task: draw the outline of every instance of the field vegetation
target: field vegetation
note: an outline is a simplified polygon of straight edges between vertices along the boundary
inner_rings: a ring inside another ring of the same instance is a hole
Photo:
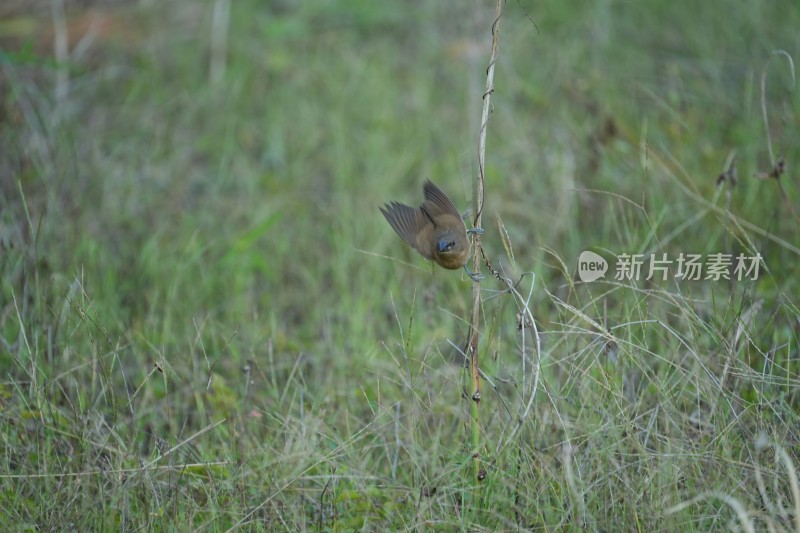
[[[509,2],[504,5],[487,138],[483,250],[492,270],[482,267],[480,364],[484,377],[479,412],[480,447],[472,446],[469,385],[463,353],[470,317],[472,281],[463,273],[433,267],[396,237],[377,209],[385,202],[419,203],[424,179],[436,181],[473,220],[480,118],[495,10],[494,2],[255,1],[85,2],[9,2],[0,22],[0,522],[3,530],[400,531],[617,531],[800,530],[800,292],[800,189],[800,99],[794,63],[800,56],[800,5],[790,2]],[[679,254],[729,254],[733,263],[716,280],[676,278]],[[605,278],[581,282],[577,258],[590,250],[609,262]],[[622,254],[642,254],[646,261],[639,279],[618,279],[616,266]],[[738,255],[760,258],[758,275],[737,276]],[[648,276],[649,257],[672,259],[667,278]],[[487,475],[475,480],[475,453]]]

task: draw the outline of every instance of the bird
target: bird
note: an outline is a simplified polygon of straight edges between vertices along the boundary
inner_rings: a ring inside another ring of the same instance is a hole
[[[463,268],[473,281],[479,281],[484,277],[480,274],[471,272],[466,265],[470,252],[470,242],[467,234],[483,234],[483,229],[478,227],[467,229],[462,217],[449,197],[428,178],[423,187],[425,201],[416,208],[397,202],[390,202],[379,208],[384,217],[397,234],[410,246],[427,259],[433,261],[444,268],[453,270]]]

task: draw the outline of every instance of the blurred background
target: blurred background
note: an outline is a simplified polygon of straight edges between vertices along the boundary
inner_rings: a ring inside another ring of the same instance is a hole
[[[490,381],[481,407],[492,496],[461,513],[469,460],[461,347],[466,337],[472,284],[465,274],[434,268],[401,242],[377,210],[389,199],[417,205],[425,177],[434,180],[464,212],[473,211],[479,121],[491,44],[494,2],[189,1],[5,0],[0,8],[0,393],[4,470],[23,479],[2,478],[5,521],[42,528],[69,519],[79,527],[152,527],[156,519],[220,528],[255,519],[266,529],[390,527],[549,528],[574,523],[598,530],[621,524],[715,529],[733,518],[731,510],[707,499],[666,515],[663,511],[705,492],[722,491],[789,529],[792,517],[771,503],[790,494],[777,454],[770,456],[769,498],[755,489],[762,443],[777,443],[798,464],[798,189],[798,102],[793,61],[800,53],[800,6],[790,2],[508,2],[500,24],[500,50],[488,130],[484,249],[490,262],[529,292],[542,350],[519,334],[519,303],[491,276],[483,282],[482,363]],[[760,253],[764,260],[759,280],[616,282],[612,277],[585,286],[576,280],[576,260],[584,249],[611,259],[619,253]],[[526,403],[522,374],[538,366],[536,398],[513,445],[496,447]],[[183,464],[182,474],[142,467]],[[90,472],[65,479],[32,476]]]

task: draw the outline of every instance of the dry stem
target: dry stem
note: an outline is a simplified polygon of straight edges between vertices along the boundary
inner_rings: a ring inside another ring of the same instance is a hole
[[[473,285],[470,328],[466,352],[470,360],[472,441],[472,449],[475,479],[477,484],[485,478],[486,472],[481,463],[480,449],[481,443],[478,406],[480,401],[481,387],[478,349],[480,337],[479,331],[481,302],[480,295],[480,283],[476,280]],[[478,149],[478,162],[479,172],[476,186],[474,227],[481,227],[482,212],[484,201],[485,167],[485,156],[486,138],[491,96],[494,90],[493,79],[498,53],[498,46],[499,24],[502,11],[503,0],[496,0],[495,19],[492,26],[492,44],[491,57],[487,72],[486,88],[483,98],[483,106]],[[473,272],[479,273],[481,266],[481,246],[479,234],[473,234]]]

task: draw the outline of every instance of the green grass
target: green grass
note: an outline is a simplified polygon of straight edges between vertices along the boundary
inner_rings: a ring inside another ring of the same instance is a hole
[[[369,2],[263,3],[239,0],[232,5],[224,78],[210,83],[212,5],[187,2],[117,9],[110,20],[127,31],[109,33],[67,64],[68,92],[58,101],[47,13],[37,33],[0,35],[0,518],[3,530],[261,530],[265,531],[480,530],[794,530],[800,517],[796,472],[800,450],[800,346],[798,188],[800,102],[785,56],[800,58],[800,8],[786,3],[558,3],[506,4],[488,135],[484,246],[488,259],[516,282],[521,300],[490,276],[483,283],[481,365],[486,375],[480,411],[487,479],[476,489],[472,477],[467,380],[457,348],[466,340],[472,282],[463,274],[433,268],[401,242],[377,211],[383,201],[417,202],[428,176],[466,210],[471,204],[493,4],[416,2],[413,9]],[[761,253],[765,263],[758,281],[616,281],[578,282],[575,263],[583,249],[611,258],[620,253]],[[753,177],[771,166],[761,109],[761,78],[764,68],[771,143],[788,165],[780,183]],[[517,315],[527,297],[541,339],[538,352],[531,327],[519,331]],[[732,151],[736,151],[737,185],[716,184]]]

